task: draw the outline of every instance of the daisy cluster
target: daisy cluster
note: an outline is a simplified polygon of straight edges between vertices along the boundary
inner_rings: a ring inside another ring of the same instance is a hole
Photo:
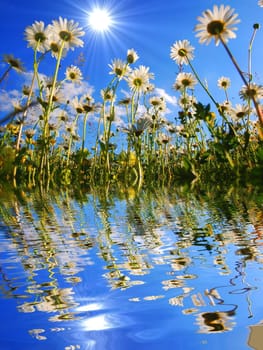
[[[14,149],[14,178],[18,166],[30,165],[30,169],[38,170],[43,178],[49,178],[54,167],[67,179],[71,177],[72,169],[82,172],[89,170],[89,179],[98,174],[108,179],[117,168],[117,174],[129,178],[129,167],[133,168],[134,177],[141,183],[145,170],[153,169],[151,175],[156,174],[155,167],[165,175],[165,168],[170,177],[174,164],[183,172],[191,172],[192,176],[199,177],[200,168],[219,169],[221,162],[228,163],[231,169],[239,168],[240,159],[247,159],[252,153],[255,161],[263,134],[263,114],[261,103],[263,96],[263,86],[255,83],[251,71],[243,73],[228,46],[228,40],[236,38],[237,25],[240,21],[236,12],[229,6],[215,6],[211,9],[206,10],[198,17],[195,32],[200,44],[210,44],[213,40],[216,46],[222,45],[243,83],[239,92],[240,102],[233,107],[227,93],[231,85],[230,77],[222,76],[218,78],[217,85],[224,93],[226,101],[220,102],[212,95],[206,82],[201,79],[194,66],[195,49],[187,39],[177,41],[170,47],[170,58],[177,64],[179,70],[172,88],[180,95],[177,100],[178,112],[173,121],[166,119],[168,95],[153,84],[154,75],[146,65],[133,66],[139,59],[138,53],[133,49],[128,49],[124,59],[114,58],[109,65],[111,79],[107,86],[100,91],[101,102],[97,103],[92,96],[92,91],[84,81],[81,69],[75,65],[69,65],[65,70],[64,79],[60,80],[59,75],[62,60],[70,50],[85,46],[82,38],[85,33],[77,22],[60,17],[47,26],[41,21],[36,21],[25,29],[25,38],[29,47],[34,50],[34,65],[31,84],[23,87],[23,105],[15,104],[13,112],[6,117],[7,125],[0,130],[0,155],[7,145]],[[25,71],[23,63],[12,55],[5,55],[3,60],[8,66],[0,79],[1,84],[11,69],[21,73]],[[50,54],[56,60],[53,77],[47,77],[39,72],[39,66],[45,56]],[[211,110],[211,106],[202,104],[194,94],[197,84],[202,87],[216,109],[217,115]],[[86,139],[91,116],[96,117],[95,144]],[[117,154],[118,146],[113,139],[119,132],[125,140],[125,147]],[[68,84],[74,84],[74,93],[69,94]],[[117,93],[121,89],[125,98],[119,99]],[[253,38],[260,25],[255,24]],[[259,0],[258,5],[263,8],[263,1]],[[214,168],[217,161],[219,168]]]

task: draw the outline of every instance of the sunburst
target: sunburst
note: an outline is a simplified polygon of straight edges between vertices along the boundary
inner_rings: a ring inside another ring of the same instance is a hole
[[[104,32],[109,31],[113,23],[113,21],[110,12],[105,8],[99,8],[97,7],[93,9],[88,13],[88,24],[91,28],[93,30],[97,32]]]

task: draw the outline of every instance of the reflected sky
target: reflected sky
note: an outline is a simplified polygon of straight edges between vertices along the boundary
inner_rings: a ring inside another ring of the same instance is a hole
[[[263,254],[263,203],[259,191],[234,189],[219,193],[207,192],[204,196],[181,188],[137,192],[122,188],[116,192],[94,191],[75,194],[69,190],[62,193],[50,192],[9,192],[1,188],[0,221],[0,303],[4,322],[0,332],[0,345],[5,349],[31,348],[40,349],[52,348],[67,349],[158,349],[168,348],[185,349],[220,348],[257,349],[257,328],[263,320],[262,290],[263,286],[262,270]]]

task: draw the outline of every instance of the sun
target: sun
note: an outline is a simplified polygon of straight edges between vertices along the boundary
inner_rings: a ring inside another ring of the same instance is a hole
[[[98,32],[104,32],[108,31],[113,23],[113,21],[110,14],[108,10],[104,8],[94,8],[88,15],[88,22],[89,26],[95,31]]]

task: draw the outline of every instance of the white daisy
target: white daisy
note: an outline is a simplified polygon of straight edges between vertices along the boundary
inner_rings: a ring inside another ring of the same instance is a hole
[[[138,54],[137,53],[134,49],[129,49],[127,52],[127,60],[128,64],[132,64],[136,62],[139,58]]]
[[[236,104],[236,106],[231,108],[229,112],[229,115],[235,120],[241,119],[247,116],[251,113],[251,109],[248,105],[240,104]]]
[[[219,78],[217,82],[217,86],[220,88],[225,90],[229,88],[231,84],[231,82],[229,78],[223,76]]]
[[[180,41],[176,41],[171,48],[170,55],[171,59],[173,59],[179,65],[183,65],[183,64],[187,65],[190,60],[193,60],[194,56],[193,54],[194,50],[194,47],[189,44],[191,43],[187,40],[178,40]]]
[[[82,79],[83,79],[81,70],[76,66],[72,65],[68,67],[67,68],[65,73],[66,77],[66,80],[68,80],[75,83],[80,83]]]
[[[194,89],[194,88],[197,83],[197,81],[195,77],[192,73],[182,72],[181,72],[177,75],[175,83],[173,86],[176,90],[184,90],[188,88],[190,89]]]
[[[16,58],[11,54],[7,54],[3,55],[3,62],[7,63],[9,66],[18,72],[24,72],[25,70],[24,66],[23,68],[23,63],[17,58]]]
[[[111,74],[115,75],[119,77],[119,79],[122,79],[124,75],[128,73],[130,69],[127,65],[127,63],[119,59],[116,59],[112,60],[111,64],[109,64],[109,66],[111,69],[110,75]]]
[[[147,67],[142,65],[137,68],[136,68],[132,71],[131,72],[127,78],[128,84],[132,91],[142,92],[146,92],[146,88],[147,88],[149,84],[149,80],[154,78],[154,74],[149,72],[149,67]]]
[[[166,110],[166,103],[163,97],[157,96],[153,96],[149,99],[149,103],[153,106],[155,110],[164,111]]]
[[[81,29],[83,28],[80,28],[78,23],[73,21],[74,20],[68,20],[64,18],[60,17],[59,18],[58,20],[53,20],[50,29],[54,34],[57,37],[58,41],[62,41],[64,43],[64,47],[67,49],[74,49],[74,47],[82,47],[84,44],[82,40],[78,38],[81,37],[86,33]]]
[[[244,85],[241,89],[239,94],[242,100],[259,100],[263,98],[263,86],[255,84],[256,83],[250,83],[249,86]]]
[[[48,50],[48,46],[49,26],[45,28],[44,22],[42,21],[36,21],[30,26],[26,27],[25,32],[25,38],[28,42],[28,47],[32,47],[33,49],[43,53],[47,51]]]
[[[215,38],[215,44],[218,45],[221,39],[227,42],[228,40],[236,37],[236,34],[233,32],[238,29],[233,26],[241,21],[237,17],[238,15],[234,13],[234,9],[232,9],[228,6],[221,5],[220,8],[214,4],[213,11],[207,10],[202,13],[202,17],[197,18],[200,23],[195,26],[196,36],[199,37],[199,42],[202,44],[210,44],[211,39]]]

